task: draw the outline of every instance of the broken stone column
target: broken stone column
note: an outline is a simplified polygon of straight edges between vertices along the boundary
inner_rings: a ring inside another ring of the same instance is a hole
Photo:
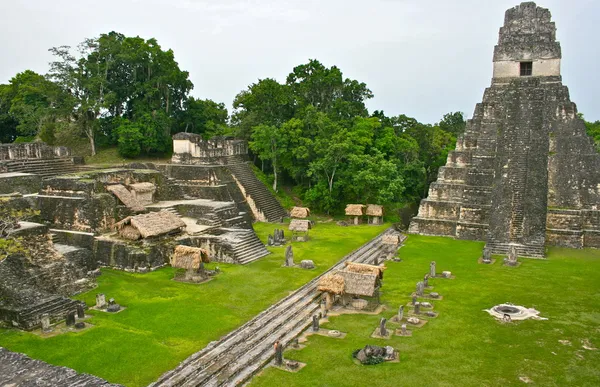
[[[77,307],[77,318],[81,319],[85,318],[85,312],[84,308],[82,304],[78,304]]]
[[[414,313],[416,314],[420,314],[420,302],[418,302],[414,304]]]
[[[50,318],[48,313],[43,313],[45,314],[42,314],[40,319],[41,325],[41,329],[43,333],[47,333],[51,331],[52,330],[50,324]]]
[[[402,335],[407,335],[407,333],[408,335],[407,328],[406,324],[402,324],[401,327],[401,331]]]
[[[401,305],[399,308],[397,316],[397,321],[399,322],[403,319],[404,309],[404,305]]]
[[[275,364],[279,366],[283,365],[283,345],[278,341],[277,341],[274,346],[275,352]]]
[[[102,309],[106,307],[106,298],[104,294],[97,294],[96,297],[96,308]]]
[[[71,326],[75,325],[76,319],[75,317],[76,313],[75,311],[70,311],[72,312],[68,312],[66,316],[66,326]]]
[[[433,260],[430,264],[430,277],[435,277],[436,275],[436,262],[434,261]]]
[[[387,319],[385,318],[381,318],[379,326],[379,335],[383,337],[388,335],[387,328],[386,330],[386,325]]]
[[[318,332],[319,330],[319,319],[317,315],[313,315],[312,320],[312,328],[313,332]]]
[[[290,245],[286,247],[285,254],[285,266],[288,267],[292,267],[295,265],[294,262],[294,257],[292,247],[291,245]]]
[[[416,286],[416,291],[417,295],[422,297],[424,294],[424,285],[422,281],[419,281]]]

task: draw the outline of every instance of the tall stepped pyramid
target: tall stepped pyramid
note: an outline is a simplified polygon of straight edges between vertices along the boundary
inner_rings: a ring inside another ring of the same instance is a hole
[[[600,157],[586,131],[585,124],[577,115],[576,105],[570,101],[568,89],[562,83],[560,72],[561,48],[555,37],[556,28],[549,11],[531,2],[526,2],[506,11],[504,25],[500,30],[498,44],[495,48],[492,85],[485,90],[482,103],[476,105],[473,118],[468,121],[465,133],[457,139],[456,150],[449,154],[446,165],[440,169],[437,181],[431,184],[427,198],[421,201],[418,215],[412,221],[408,232],[417,234],[448,236],[471,240],[484,240],[493,253],[505,254],[513,245],[520,256],[543,257],[546,244],[578,248],[600,246]]]

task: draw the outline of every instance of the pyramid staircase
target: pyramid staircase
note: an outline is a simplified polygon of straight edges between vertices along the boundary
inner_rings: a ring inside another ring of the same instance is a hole
[[[268,222],[279,222],[288,215],[286,211],[268,189],[256,176],[248,162],[227,165],[227,167],[234,177],[241,185],[246,194],[254,203],[258,211],[262,213]]]
[[[238,263],[244,265],[257,260],[269,254],[269,252],[252,229],[247,230],[233,229],[225,229],[230,231],[234,231],[238,240],[232,244],[231,249],[234,259]]]

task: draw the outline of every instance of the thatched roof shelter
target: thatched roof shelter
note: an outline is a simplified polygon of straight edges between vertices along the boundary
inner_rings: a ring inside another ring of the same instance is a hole
[[[293,218],[297,218],[302,219],[306,218],[311,215],[310,214],[310,209],[306,207],[293,207],[289,215]]]
[[[368,204],[366,210],[366,214],[367,216],[371,216],[382,217],[383,215],[383,206],[379,205],[372,204]]]
[[[127,188],[121,184],[112,184],[105,187],[107,191],[112,193],[127,207],[136,212],[140,212],[145,210],[144,204],[141,204]]]
[[[295,232],[308,232],[308,230],[312,228],[312,223],[308,220],[292,219],[289,226],[289,230]]]
[[[344,293],[353,295],[370,297],[374,296],[379,286],[378,275],[357,273],[345,270],[337,271],[337,274],[344,278]]]
[[[366,274],[375,275],[379,278],[383,278],[383,272],[386,268],[383,266],[379,266],[360,263],[353,262],[349,261],[346,261],[344,270],[350,272],[362,274]]]
[[[174,253],[171,258],[170,261],[171,266],[175,268],[181,268],[189,270],[197,270],[200,266],[201,262],[208,263],[210,262],[208,251],[202,248],[180,245],[175,247]]]
[[[179,217],[167,211],[163,210],[158,212],[152,212],[128,217],[115,224],[114,228],[118,230],[120,235],[124,236],[123,232],[131,233],[131,230],[125,226],[130,226],[139,232],[140,236],[143,238],[153,237],[180,231],[184,229],[186,225]]]
[[[350,216],[360,216],[364,215],[364,208],[365,206],[361,204],[348,204],[345,209],[345,215]]]
[[[344,277],[335,273],[330,273],[321,277],[318,284],[318,290],[321,291],[333,294],[343,294],[344,292],[345,285],[344,281]]]

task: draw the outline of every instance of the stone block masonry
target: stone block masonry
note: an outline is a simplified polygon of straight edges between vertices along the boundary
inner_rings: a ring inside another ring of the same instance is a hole
[[[491,86],[485,91],[482,103],[476,105],[473,117],[468,123],[464,134],[457,139],[456,150],[449,154],[446,166],[440,169],[437,181],[430,186],[428,198],[421,202],[418,215],[411,221],[410,232],[428,235],[440,235],[473,240],[485,240],[493,253],[504,254],[514,245],[521,256],[543,257],[545,244],[579,248],[600,246],[600,157],[587,134],[583,121],[578,118],[575,104],[570,101],[568,89],[562,84],[560,74],[561,46],[555,39],[556,28],[548,10],[527,2],[508,10],[494,54],[494,75]]]

